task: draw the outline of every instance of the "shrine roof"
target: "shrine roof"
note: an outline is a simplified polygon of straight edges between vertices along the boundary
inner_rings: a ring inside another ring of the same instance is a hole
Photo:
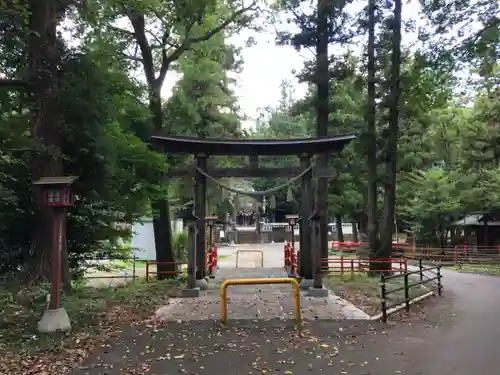
[[[162,147],[164,152],[173,153],[207,154],[212,155],[286,155],[317,154],[329,152],[339,152],[347,145],[357,137],[353,134],[344,134],[344,135],[315,138],[275,139],[226,139],[204,138],[181,136],[153,136],[150,141]]]

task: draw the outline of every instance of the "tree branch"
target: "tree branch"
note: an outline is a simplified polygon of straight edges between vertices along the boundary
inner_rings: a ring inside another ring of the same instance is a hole
[[[0,79],[0,87],[6,88],[17,89],[15,90],[22,89],[27,89],[32,85],[28,82],[23,80],[15,79],[8,79],[4,78],[6,79]]]
[[[126,59],[131,61],[143,63],[144,61],[141,57],[130,55],[125,53],[121,53],[122,56]]]
[[[192,21],[186,28],[184,40],[182,44],[178,47],[169,55],[165,47],[162,50],[162,62],[159,74],[157,78],[157,84],[162,84],[164,80],[170,64],[180,58],[180,57],[189,47],[189,35],[191,31],[195,24],[195,21]]]
[[[224,29],[236,20],[240,16],[244,13],[254,8],[256,2],[254,2],[249,6],[241,9],[235,12],[225,21],[204,35],[194,38],[190,38],[188,42],[190,46],[195,43],[206,41]]]
[[[149,86],[153,85],[155,84],[154,63],[151,49],[148,41],[146,36],[145,23],[145,18],[143,14],[138,13],[134,12],[129,12],[128,17],[134,30],[134,37],[141,51],[142,59],[142,63],[144,70],[145,75]]]
[[[500,25],[500,18],[498,17],[493,17],[487,24],[472,37],[467,42],[468,45],[471,46],[475,44],[482,36],[485,33],[490,29],[494,27],[496,27]]]
[[[157,84],[161,84],[165,78],[166,74],[171,63],[179,59],[185,51],[187,51],[192,45],[200,42],[207,41],[215,35],[223,30],[236,20],[239,17],[244,13],[254,8],[256,4],[255,0],[247,7],[241,8],[240,10],[236,11],[226,20],[213,29],[201,36],[192,38],[188,37],[195,22],[194,20],[187,28],[184,39],[180,46],[169,54],[163,48],[162,55],[162,62],[159,74],[156,80]]]
[[[124,29],[111,25],[107,25],[107,29],[108,28],[116,33],[129,38],[134,38],[135,36],[134,32]]]

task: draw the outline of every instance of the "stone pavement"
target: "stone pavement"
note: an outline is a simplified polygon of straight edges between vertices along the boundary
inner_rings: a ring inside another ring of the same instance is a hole
[[[220,283],[226,279],[288,277],[283,268],[283,244],[266,244],[264,245],[252,245],[222,248],[220,254],[224,256],[220,261],[215,280],[210,281],[210,288],[197,298],[172,299],[167,306],[160,307],[156,314],[158,318],[166,320],[202,320],[206,319],[219,320],[220,316]],[[266,320],[277,318],[284,320],[293,319],[295,315],[293,307],[292,289],[291,285],[251,285],[247,286],[229,286],[228,291],[228,319],[262,319]],[[330,293],[329,297],[321,298],[308,297],[305,292],[301,292],[301,311],[304,319],[368,319],[368,315],[351,304]],[[264,255],[264,268],[260,267],[261,261],[261,253],[240,253],[239,260],[239,268],[235,268],[236,253],[238,249],[255,250],[262,250]]]
[[[267,320],[277,318],[284,320],[293,319],[295,315],[293,307],[292,290],[291,285],[249,285],[247,286],[229,286],[228,291],[228,314],[229,320],[238,319],[262,319]],[[226,279],[251,278],[288,277],[282,268],[239,268],[237,269],[220,269],[217,273],[215,282],[211,281],[209,290],[203,292],[199,298],[187,298],[171,299],[169,304],[158,309],[156,316],[164,320],[203,320],[207,319],[216,320],[220,319],[220,283]],[[302,291],[301,300],[301,309],[303,318],[311,320],[320,319],[341,319],[345,318],[358,319],[365,319],[369,316],[348,302],[333,295],[323,298],[308,297]]]

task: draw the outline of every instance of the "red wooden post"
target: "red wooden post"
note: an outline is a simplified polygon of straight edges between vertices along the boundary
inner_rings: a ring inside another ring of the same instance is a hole
[[[51,310],[56,310],[60,308],[61,287],[62,275],[62,266],[61,261],[63,230],[63,221],[64,209],[60,208],[55,208],[54,211],[53,243],[52,254],[52,272],[51,293],[51,297],[49,306]]]
[[[299,276],[300,268],[300,251],[297,251],[296,256],[296,272],[297,276]]]
[[[208,252],[208,256],[207,269],[208,276],[210,276],[212,275],[213,263],[213,247],[210,247]]]
[[[149,262],[147,259],[146,263],[146,267],[145,274],[146,272],[145,279],[146,277],[146,282],[149,282]]]

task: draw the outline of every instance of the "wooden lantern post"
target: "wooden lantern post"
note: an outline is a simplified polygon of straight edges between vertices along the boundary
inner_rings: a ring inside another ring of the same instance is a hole
[[[45,177],[33,183],[41,189],[44,205],[53,209],[54,215],[52,234],[51,264],[52,268],[51,277],[51,285],[50,302],[41,319],[38,324],[38,330],[42,332],[54,332],[60,330],[70,330],[71,326],[69,318],[65,309],[60,306],[62,275],[62,255],[63,240],[67,237],[63,234],[66,229],[64,226],[67,208],[74,206],[74,195],[70,186],[79,178],[75,176],[62,176],[60,177]]]

